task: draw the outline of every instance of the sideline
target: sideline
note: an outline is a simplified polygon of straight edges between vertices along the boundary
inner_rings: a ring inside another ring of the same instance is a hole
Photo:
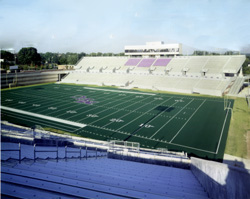
[[[10,111],[18,113],[27,115],[36,117],[44,119],[53,121],[66,124],[83,128],[83,127],[87,126],[87,125],[80,123],[75,122],[62,119],[49,116],[47,116],[43,115],[30,112],[16,109],[4,106],[1,106],[1,109]]]

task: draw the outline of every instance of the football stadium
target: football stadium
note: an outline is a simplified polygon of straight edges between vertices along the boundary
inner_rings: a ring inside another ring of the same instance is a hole
[[[144,199],[250,199],[250,29],[249,0],[234,1],[198,0],[118,0],[69,0],[0,0],[0,20],[1,130],[1,143],[0,198],[7,199]]]
[[[218,175],[212,176],[216,172],[220,173],[228,168],[223,162],[228,132],[233,115],[234,99],[227,96],[236,96],[242,89],[244,82],[250,78],[242,75],[242,65],[246,59],[245,55],[193,56],[182,56],[182,44],[167,45],[162,42],[148,42],[143,46],[125,46],[125,57],[82,57],[74,67],[74,70],[33,73],[22,73],[2,74],[2,87],[8,88],[1,90],[2,173],[2,195],[8,197],[21,197],[26,198],[42,196],[43,197],[98,198],[201,198],[228,197],[228,187],[217,186],[219,181],[226,177]],[[249,171],[240,171],[228,167],[233,177],[227,178],[230,183],[234,183],[235,178],[246,179],[246,185],[249,185]],[[241,188],[233,190],[236,194],[249,194],[245,185],[240,184]],[[158,183],[157,187],[151,183]]]

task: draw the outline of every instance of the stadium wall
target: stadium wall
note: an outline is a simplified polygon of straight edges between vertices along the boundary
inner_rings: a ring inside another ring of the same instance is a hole
[[[1,88],[6,88],[16,86],[24,86],[28,85],[46,83],[60,81],[61,77],[67,73],[55,72],[27,72],[25,73],[5,73],[1,74]]]
[[[250,198],[250,170],[245,169],[236,167],[221,163],[194,158],[192,156],[191,161],[191,170],[198,180],[208,193],[210,198],[225,199],[248,198]]]

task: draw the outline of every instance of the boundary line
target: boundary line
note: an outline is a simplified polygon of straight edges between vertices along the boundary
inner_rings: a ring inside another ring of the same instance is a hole
[[[220,137],[217,148],[216,153],[217,154],[219,149],[222,136],[226,122],[229,110],[230,109],[227,109],[227,113],[225,118],[224,121],[220,136]],[[231,103],[230,101],[229,107],[231,107]]]
[[[49,116],[47,116],[39,114],[26,111],[16,109],[4,106],[1,106],[1,109],[10,111],[18,113],[27,115],[36,117],[44,119],[53,121],[66,124],[83,128],[83,127],[87,126],[87,125],[79,123],[66,120],[53,117]]]

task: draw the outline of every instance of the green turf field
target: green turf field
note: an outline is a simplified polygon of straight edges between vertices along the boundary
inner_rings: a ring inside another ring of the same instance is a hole
[[[145,92],[112,88],[77,86],[61,84],[48,84],[29,87],[1,91],[2,96],[1,103],[1,115],[3,120],[28,126],[40,125],[45,128],[53,128],[80,135],[81,136],[101,140],[122,140],[135,142],[139,142],[141,147],[153,149],[158,148],[167,148],[171,150],[185,151],[200,157],[205,157],[213,159],[222,159],[223,157],[231,113],[228,109],[224,111],[224,102],[222,98],[201,97]],[[233,107],[233,102],[231,99],[228,104]]]

